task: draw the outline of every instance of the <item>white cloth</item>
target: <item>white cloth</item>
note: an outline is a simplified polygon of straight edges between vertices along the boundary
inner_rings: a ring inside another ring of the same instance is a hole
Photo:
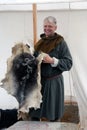
[[[84,64],[83,59],[79,59],[79,56],[78,58],[76,54],[74,58],[73,56],[73,62],[74,60],[73,67],[71,70],[71,74],[73,82],[73,87],[76,94],[76,97],[79,109],[80,121],[81,128],[84,128],[84,130],[87,129],[87,69],[86,71],[84,67],[85,63],[84,65],[83,62]]]
[[[58,64],[59,60],[57,58],[53,57],[54,61],[54,63],[50,65],[53,67],[56,67]]]
[[[17,102],[16,98],[7,93],[7,91],[3,88],[0,87],[0,109],[4,110],[7,109],[18,109],[19,107],[19,103]]]

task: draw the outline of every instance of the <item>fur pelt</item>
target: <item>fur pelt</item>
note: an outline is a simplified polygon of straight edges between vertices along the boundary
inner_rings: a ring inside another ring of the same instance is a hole
[[[26,120],[28,118],[29,114],[29,109],[33,107],[34,108],[36,109],[40,107],[40,103],[42,102],[41,88],[40,77],[40,65],[42,61],[43,57],[46,54],[42,53],[37,57],[37,58],[33,56],[33,55],[30,50],[29,46],[23,43],[17,43],[12,49],[12,55],[7,61],[7,72],[4,79],[2,81],[3,85],[1,86],[3,87],[12,95],[16,97],[17,101],[19,102],[18,119],[21,118],[24,120]]]

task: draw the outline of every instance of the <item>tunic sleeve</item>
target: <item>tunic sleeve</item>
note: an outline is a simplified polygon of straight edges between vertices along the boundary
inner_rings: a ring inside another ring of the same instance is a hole
[[[69,71],[71,68],[73,63],[71,54],[69,49],[65,41],[63,40],[61,44],[60,43],[59,55],[59,59],[57,67],[61,72],[65,71]]]

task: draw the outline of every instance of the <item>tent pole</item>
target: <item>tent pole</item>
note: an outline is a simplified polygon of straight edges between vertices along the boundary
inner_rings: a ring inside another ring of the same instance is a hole
[[[33,28],[34,40],[34,46],[36,44],[37,40],[37,8],[36,4],[33,4]]]

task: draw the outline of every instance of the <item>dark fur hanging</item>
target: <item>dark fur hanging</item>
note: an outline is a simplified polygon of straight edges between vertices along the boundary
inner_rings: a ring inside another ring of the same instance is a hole
[[[17,43],[16,45],[12,47],[12,53],[11,57],[8,58],[7,63],[7,73],[5,74],[5,78],[0,82],[2,82],[2,86],[0,86],[7,90],[6,91],[13,96],[15,96],[17,100],[19,103],[19,107],[17,111],[18,113],[18,119],[29,120],[30,117],[29,114],[31,108],[40,108],[40,105],[42,101],[41,89],[41,85],[40,68],[42,60],[44,55],[46,55],[46,54],[41,52],[39,55],[34,55],[34,54],[33,50],[31,53],[31,48],[29,48],[29,46],[23,43]]]
[[[21,107],[21,105],[24,101],[27,95],[27,93],[31,92],[33,90],[31,89],[35,89],[33,88],[36,86],[32,85],[37,83],[37,66],[38,62],[33,55],[32,55],[28,53],[23,53],[15,57],[15,59],[13,61],[12,71],[15,77],[15,79],[18,85],[18,87],[14,96],[16,97],[20,105]]]

